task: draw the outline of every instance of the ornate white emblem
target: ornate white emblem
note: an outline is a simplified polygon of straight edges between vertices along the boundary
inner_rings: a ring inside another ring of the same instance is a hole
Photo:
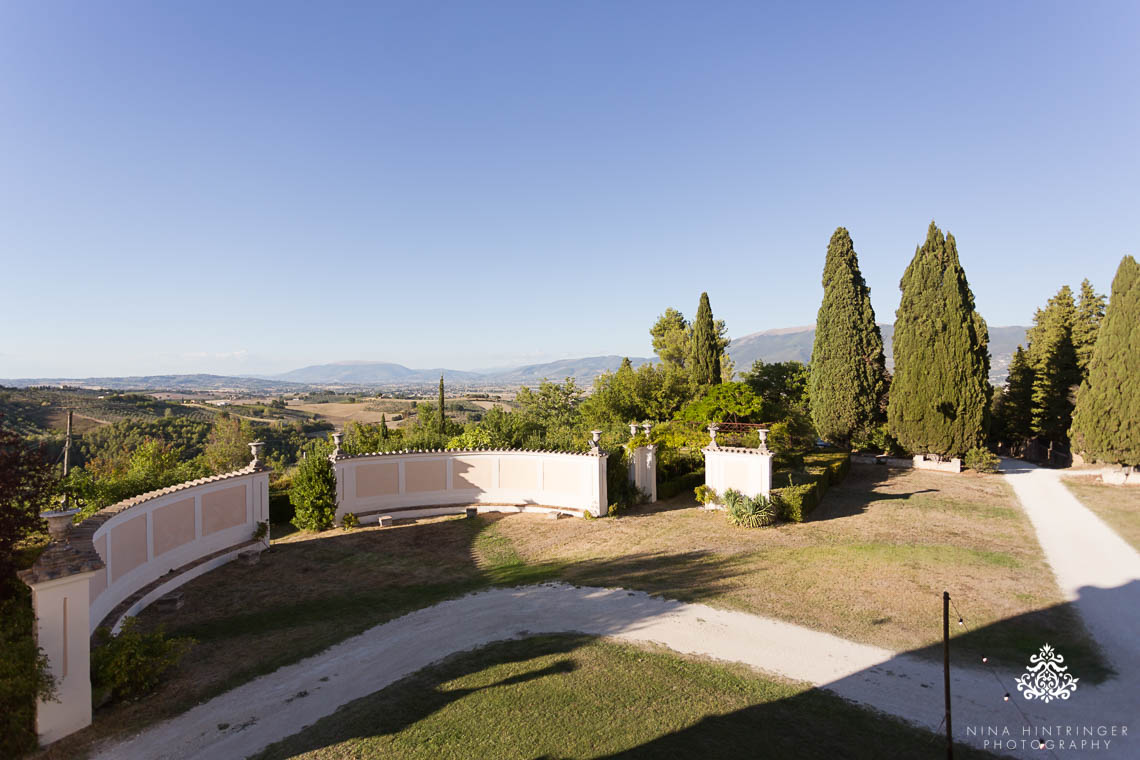
[[[1068,699],[1076,689],[1078,680],[1067,673],[1068,667],[1063,665],[1064,657],[1046,643],[1036,655],[1031,656],[1026,674],[1017,679],[1017,688],[1027,700],[1039,698],[1047,704],[1054,699]]]

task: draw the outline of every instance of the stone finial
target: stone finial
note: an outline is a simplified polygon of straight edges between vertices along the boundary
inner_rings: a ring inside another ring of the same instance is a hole
[[[599,452],[600,448],[600,438],[602,431],[598,430],[591,430],[591,437],[590,446],[593,453]]]
[[[341,445],[343,441],[343,432],[333,432],[332,437],[334,445],[334,450],[332,455],[334,458],[339,456],[341,452]]]
[[[758,449],[764,453],[769,453],[769,450],[766,444],[766,442],[769,430],[764,428],[760,428],[757,430],[759,437],[759,442]]]
[[[636,436],[638,431],[638,424],[635,422],[630,422],[629,424],[630,436]]]
[[[716,423],[712,423],[708,426],[708,430],[710,435],[710,442],[709,447],[714,449],[718,448],[717,439],[716,441],[717,434],[719,427]]]
[[[265,445],[263,441],[255,441],[248,444],[251,452],[252,460],[250,468],[254,470],[259,470],[263,468],[264,464],[261,458],[261,455]]]
[[[40,513],[41,518],[47,521],[49,533],[54,543],[66,543],[67,537],[72,526],[72,518],[81,511],[77,509],[49,511]]]
[[[641,423],[640,426],[645,435],[648,437],[650,433],[652,427],[652,423],[648,421]]]

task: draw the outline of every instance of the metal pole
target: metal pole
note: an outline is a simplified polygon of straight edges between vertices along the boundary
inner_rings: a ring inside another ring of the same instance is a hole
[[[951,717],[950,657],[949,652],[949,613],[950,597],[948,592],[944,590],[943,599],[943,634],[945,718],[947,746],[947,760],[953,760],[953,747]]]

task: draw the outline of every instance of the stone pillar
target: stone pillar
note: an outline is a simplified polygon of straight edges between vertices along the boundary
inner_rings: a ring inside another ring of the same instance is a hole
[[[36,729],[40,743],[46,745],[90,725],[92,720],[90,669],[90,582],[95,573],[103,569],[103,563],[94,551],[81,552],[67,542],[71,519],[79,510],[43,513],[53,540],[33,567],[20,573],[20,577],[31,589],[36,621],[36,642],[46,655],[56,686],[56,700],[37,702]]]

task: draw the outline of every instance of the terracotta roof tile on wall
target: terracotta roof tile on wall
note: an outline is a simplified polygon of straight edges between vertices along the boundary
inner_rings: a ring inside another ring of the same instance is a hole
[[[142,494],[105,507],[71,528],[65,542],[53,542],[40,556],[32,567],[19,573],[21,579],[30,584],[99,569],[105,566],[94,547],[94,535],[101,526],[120,513],[156,498],[198,486],[234,478],[265,470],[264,466],[256,466],[252,464],[241,470],[200,478]]]

